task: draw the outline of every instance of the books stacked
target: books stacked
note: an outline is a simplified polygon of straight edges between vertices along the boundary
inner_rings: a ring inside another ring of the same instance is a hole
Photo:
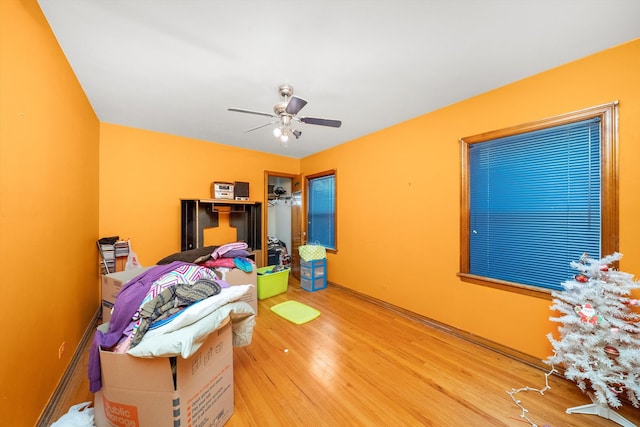
[[[101,274],[108,274],[116,271],[115,264],[115,248],[113,244],[99,244],[101,259]]]
[[[118,240],[114,245],[115,256],[116,258],[121,257],[127,257],[129,253],[129,245],[128,241],[122,240]]]
[[[107,274],[123,270],[123,268],[118,268],[123,266],[129,253],[129,243],[125,240],[118,240],[118,237],[112,237],[108,238],[103,238],[97,241],[101,259],[100,258],[101,274]],[[118,263],[118,258],[123,261]]]

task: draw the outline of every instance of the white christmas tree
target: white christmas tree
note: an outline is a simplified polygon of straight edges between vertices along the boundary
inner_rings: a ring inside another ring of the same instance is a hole
[[[563,292],[552,292],[553,302],[551,308],[561,315],[549,318],[563,325],[559,327],[560,339],[556,340],[552,334],[547,335],[554,349],[554,354],[545,361],[553,366],[564,368],[564,377],[575,382],[580,389],[591,397],[594,403],[567,409],[567,413],[584,413],[598,415],[612,420],[623,426],[635,426],[611,409],[622,406],[620,397],[625,396],[634,407],[640,407],[640,323],[640,315],[635,309],[638,305],[638,300],[633,298],[632,290],[640,288],[640,283],[633,280],[633,275],[613,269],[611,265],[623,257],[618,252],[598,260],[592,259],[585,253],[579,262],[572,262],[571,267],[578,271],[574,278],[563,283]]]

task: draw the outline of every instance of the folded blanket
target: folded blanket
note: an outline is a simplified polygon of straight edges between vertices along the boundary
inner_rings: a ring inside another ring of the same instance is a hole
[[[230,319],[232,323],[232,346],[243,346],[251,343],[253,330],[255,323],[255,314],[251,306],[244,302],[231,302],[215,310],[191,324],[173,331],[153,336],[147,334],[138,345],[130,349],[127,353],[132,356],[146,358],[180,356],[187,358],[197,352],[210,334],[226,321]]]
[[[238,285],[227,288],[223,288],[219,294],[205,299],[193,304],[182,311],[167,319],[164,319],[151,326],[145,335],[151,337],[169,333],[194,323],[226,304],[240,300],[249,290],[254,285]]]
[[[151,300],[146,303],[141,307],[140,314],[141,318],[131,342],[132,347],[137,345],[142,339],[149,328],[155,321],[167,318],[174,314],[179,312],[194,303],[218,294],[221,292],[221,286],[214,281],[205,278],[197,280],[194,284],[180,283],[166,288]]]
[[[241,250],[247,250],[248,246],[246,242],[234,242],[223,245],[219,247],[214,250],[211,256],[214,260],[225,256],[225,254],[232,251]]]

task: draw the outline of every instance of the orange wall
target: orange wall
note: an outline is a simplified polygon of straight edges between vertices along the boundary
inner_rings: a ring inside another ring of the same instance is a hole
[[[151,265],[160,258],[179,249],[180,198],[208,198],[211,181],[250,181],[252,200],[263,201],[264,170],[296,174],[338,168],[338,255],[329,254],[329,280],[538,357],[547,357],[550,348],[544,335],[550,330],[548,301],[465,283],[457,279],[459,248],[459,138],[620,99],[620,210],[622,270],[640,273],[640,226],[635,217],[640,208],[640,170],[635,164],[640,157],[640,41],[637,40],[451,106],[310,157],[302,161],[106,123],[99,123],[47,24],[35,0],[0,0],[0,259],[3,281],[0,313],[5,349],[0,357],[0,411],[3,425],[33,425],[53,393],[82,335],[98,308],[96,238],[113,235],[130,238],[143,265]],[[58,361],[58,348],[64,340],[67,352]]]
[[[131,243],[143,266],[152,265],[165,256],[180,251],[180,199],[211,198],[210,186],[213,181],[231,182],[245,181],[250,183],[250,200],[264,202],[264,170],[288,173],[298,173],[299,160],[224,145],[110,124],[101,123],[100,131],[100,237],[116,235],[131,239]],[[226,242],[208,242],[204,244],[221,244]],[[267,209],[263,204],[263,212]]]
[[[456,276],[459,266],[460,138],[516,125],[591,106],[619,100],[620,206],[620,250],[624,255],[621,265],[622,270],[640,275],[640,224],[636,218],[640,209],[640,169],[637,164],[640,157],[640,43],[639,39],[467,100],[303,159],[301,173],[306,174],[337,168],[338,254],[328,254],[328,277],[331,281],[463,330],[540,358],[548,356],[551,348],[545,336],[557,326],[548,322],[550,301],[463,282]]]
[[[96,281],[97,277],[96,239],[98,227],[98,153],[99,123],[88,101],[35,1],[0,0],[0,269],[2,276],[0,307],[3,346],[0,355],[0,424],[7,426],[33,426],[62,376],[82,336],[98,309]],[[58,360],[58,350],[63,341],[66,350]]]

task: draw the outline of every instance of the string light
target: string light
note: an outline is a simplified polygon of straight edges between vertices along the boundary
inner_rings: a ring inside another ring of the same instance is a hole
[[[518,393],[525,391],[535,391],[542,395],[552,387],[549,384],[549,377],[553,374],[558,372],[552,364],[551,370],[547,373],[545,373],[545,386],[541,389],[532,388],[527,386],[522,388],[517,389],[513,389],[507,392],[515,404],[521,409],[521,413],[520,417],[529,422],[532,427],[539,427],[527,417],[528,410],[522,405],[521,401],[516,399],[514,396]]]

